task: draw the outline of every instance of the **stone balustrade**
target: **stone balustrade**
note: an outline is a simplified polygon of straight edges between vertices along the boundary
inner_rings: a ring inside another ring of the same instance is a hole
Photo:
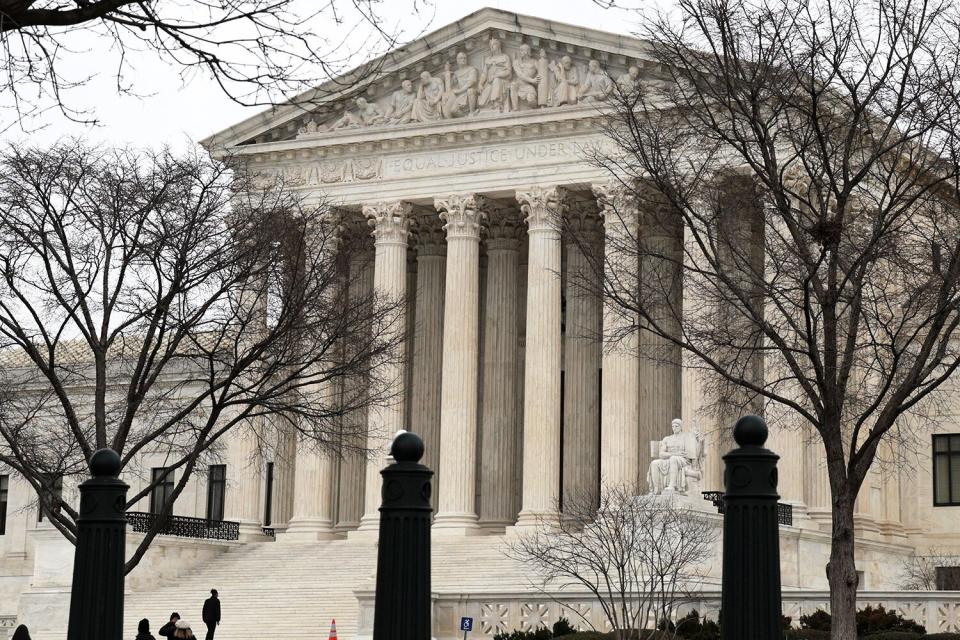
[[[434,640],[455,640],[459,638],[459,622],[462,615],[474,618],[474,634],[490,638],[499,633],[515,630],[529,631],[545,625],[549,627],[561,617],[567,618],[574,627],[584,630],[610,631],[598,600],[591,593],[571,591],[561,593],[511,592],[484,591],[467,594],[438,592],[433,594]],[[960,592],[946,591],[862,591],[858,598],[858,608],[881,605],[925,626],[928,633],[960,632]],[[829,611],[830,596],[828,590],[799,590],[783,589],[783,613],[797,625],[800,617],[820,610]],[[693,609],[716,621],[720,605],[720,589],[712,587],[684,600],[677,606],[674,617],[681,617]],[[373,606],[374,594],[370,591],[356,591],[360,612],[357,640],[367,640],[372,637]]]

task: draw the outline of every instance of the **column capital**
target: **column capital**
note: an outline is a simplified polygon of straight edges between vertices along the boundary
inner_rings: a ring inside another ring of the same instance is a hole
[[[417,222],[417,235],[416,248],[418,257],[425,256],[444,256],[446,253],[446,240],[442,225],[437,223],[435,214],[425,214],[418,217]]]
[[[548,231],[559,232],[562,218],[568,206],[568,191],[561,186],[544,187],[535,186],[516,191],[516,197],[519,203],[530,233],[541,231]]]
[[[447,196],[435,198],[434,204],[439,213],[440,218],[444,223],[443,227],[448,239],[456,238],[479,239],[482,223],[486,216],[485,208],[489,205],[485,196],[474,194],[452,194]]]
[[[412,219],[413,205],[408,202],[401,201],[399,202],[382,202],[363,206],[363,213],[372,229],[376,244],[392,244],[407,245]]]
[[[595,245],[602,242],[602,219],[596,206],[589,206],[584,202],[582,206],[572,206],[568,209],[565,220],[566,225],[570,232],[565,239],[568,244],[580,244]],[[595,204],[591,201],[591,205]]]
[[[519,250],[521,234],[521,221],[515,210],[504,206],[492,205],[489,210],[487,218],[487,250]]]

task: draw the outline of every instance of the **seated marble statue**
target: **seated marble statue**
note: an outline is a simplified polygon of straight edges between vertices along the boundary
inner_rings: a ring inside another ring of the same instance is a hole
[[[647,477],[651,494],[687,494],[691,480],[699,480],[702,474],[703,441],[696,432],[692,433],[682,433],[682,420],[674,419],[671,424],[673,433],[658,443],[652,443],[656,448],[655,457],[650,466]]]

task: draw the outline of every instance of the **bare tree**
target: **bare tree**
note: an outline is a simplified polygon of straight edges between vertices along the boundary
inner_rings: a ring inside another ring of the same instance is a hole
[[[16,117],[9,119],[3,128],[30,120],[50,108],[57,108],[68,118],[95,123],[96,114],[79,107],[69,99],[69,90],[83,84],[99,73],[113,74],[118,92],[142,96],[148,90],[138,82],[135,66],[139,56],[155,56],[178,69],[185,80],[196,73],[209,75],[229,98],[243,105],[269,105],[339,77],[360,51],[370,59],[396,44],[396,36],[378,15],[378,0],[196,0],[190,1],[91,0],[66,3],[51,0],[0,0],[0,45],[5,65],[0,87]],[[344,90],[375,75],[379,68],[376,62],[333,82],[327,89],[299,96],[299,102],[308,107],[333,92]],[[66,70],[70,58],[96,56],[97,66],[87,64],[80,75]],[[411,0],[412,12],[418,13],[422,2]]]
[[[555,596],[562,605],[565,588],[585,588],[598,600],[611,629],[618,638],[630,638],[637,629],[655,628],[661,621],[672,620],[676,607],[701,586],[707,564],[712,558],[717,525],[675,500],[647,495],[638,496],[634,486],[605,486],[598,499],[594,492],[575,492],[564,497],[562,512],[558,508],[533,531],[519,535],[508,543],[507,555],[529,565],[543,580],[539,587]]]
[[[51,483],[85,475],[93,451],[106,446],[117,450],[128,473],[136,473],[138,456],[161,451],[178,479],[158,518],[126,565],[129,572],[142,558],[178,495],[206,461],[218,456],[228,435],[265,440],[273,429],[285,430],[301,447],[338,455],[346,447],[362,451],[365,427],[340,418],[356,409],[392,400],[398,381],[379,379],[376,364],[396,357],[401,326],[400,301],[348,296],[344,278],[351,238],[339,232],[339,213],[322,204],[307,207],[277,184],[256,184],[202,156],[176,157],[168,153],[146,154],[131,150],[96,150],[77,144],[63,144],[47,150],[11,147],[0,158],[0,356],[4,364],[0,387],[0,462],[18,472],[38,492],[40,507],[67,539],[75,540],[77,510],[50,489]],[[149,495],[161,479],[153,478],[128,499],[127,508]],[[341,390],[363,388],[363,393],[343,394]]]
[[[938,569],[950,568],[955,569],[960,566],[960,555],[948,552],[941,548],[935,547],[930,549],[924,555],[916,554],[904,559],[902,569],[900,588],[904,590],[917,591],[928,591],[938,589]]]
[[[954,3],[917,0],[680,0],[677,14],[656,17],[641,28],[654,61],[640,87],[621,86],[604,125],[614,151],[596,154],[643,216],[638,229],[617,206],[629,232],[606,238],[641,265],[641,287],[604,277],[604,297],[673,362],[681,352],[685,363],[703,371],[709,395],[724,423],[741,410],[765,411],[769,422],[802,430],[822,443],[832,499],[832,547],[828,571],[834,639],[854,638],[857,577],[854,558],[854,505],[868,472],[877,460],[895,462],[912,440],[908,419],[935,417],[960,357],[958,346],[960,255],[960,110],[957,69],[960,52],[957,14]],[[652,230],[672,242],[648,242]]]

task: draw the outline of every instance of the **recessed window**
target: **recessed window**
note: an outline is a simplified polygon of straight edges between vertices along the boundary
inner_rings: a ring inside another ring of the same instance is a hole
[[[960,591],[960,567],[953,566],[949,567],[935,567],[936,589],[942,591]]]
[[[960,506],[960,434],[933,435],[933,471],[934,493],[934,506]]]
[[[151,480],[154,485],[150,495],[150,513],[159,514],[163,511],[164,506],[170,499],[173,493],[174,487],[174,470],[164,467],[159,468],[152,468],[151,475]]]
[[[38,522],[42,522],[52,504],[52,513],[59,513],[62,496],[63,476],[58,474],[42,474],[40,478],[40,496],[38,512]]]
[[[9,475],[0,475],[0,535],[5,534],[8,500],[9,480]]]
[[[226,465],[210,465],[208,472],[207,499],[207,520],[213,520],[220,521],[224,519],[225,483],[226,477]]]

